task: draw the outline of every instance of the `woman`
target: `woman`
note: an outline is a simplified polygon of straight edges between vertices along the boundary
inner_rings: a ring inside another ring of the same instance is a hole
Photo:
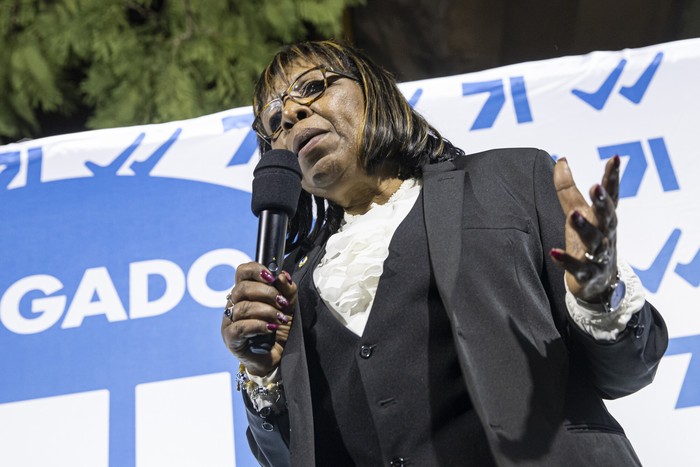
[[[390,76],[352,48],[335,42],[313,42],[290,46],[279,52],[260,77],[254,96],[255,123],[261,151],[283,148],[298,154],[304,189],[287,237],[292,251],[285,262],[285,272],[276,279],[262,266],[253,262],[238,267],[221,326],[225,343],[242,364],[239,380],[248,410],[250,447],[262,465],[640,465],[620,426],[605,409],[601,399],[627,395],[650,383],[668,341],[664,323],[654,308],[644,301],[641,285],[627,266],[617,264],[615,239],[619,157],[608,162],[602,183],[591,188],[592,206],[577,191],[565,160],[554,165],[547,153],[532,149],[495,150],[467,156],[448,142],[407,104]],[[269,355],[251,353],[248,337],[275,332],[277,341]],[[312,204],[318,218],[312,223]]]

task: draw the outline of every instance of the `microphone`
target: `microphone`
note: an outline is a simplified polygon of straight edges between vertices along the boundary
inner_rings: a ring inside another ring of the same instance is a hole
[[[256,261],[266,267],[276,278],[281,271],[285,252],[285,244],[288,219],[295,215],[301,190],[301,171],[296,154],[287,150],[275,149],[267,152],[262,156],[253,173],[252,196],[251,208],[253,212],[259,219],[256,255]],[[256,354],[268,354],[275,344],[275,332],[271,334],[258,335],[249,338],[250,351]]]

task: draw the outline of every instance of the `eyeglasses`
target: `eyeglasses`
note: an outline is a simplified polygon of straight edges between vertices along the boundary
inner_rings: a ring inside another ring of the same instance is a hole
[[[282,116],[285,101],[287,97],[296,103],[307,106],[319,99],[324,93],[328,87],[329,82],[342,77],[357,81],[357,78],[343,72],[336,71],[322,65],[310,69],[299,75],[292,83],[287,90],[278,97],[273,99],[264,105],[256,117],[252,125],[257,134],[269,144],[278,137],[282,129]]]

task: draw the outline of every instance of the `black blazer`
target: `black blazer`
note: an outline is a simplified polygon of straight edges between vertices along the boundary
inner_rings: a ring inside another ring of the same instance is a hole
[[[552,183],[553,162],[545,152],[532,149],[511,149],[488,151],[424,167],[422,192],[430,258],[439,291],[451,322],[457,353],[470,397],[484,427],[494,456],[499,465],[571,466],[634,465],[640,464],[622,429],[605,408],[601,398],[617,398],[634,392],[651,382],[668,341],[665,325],[657,311],[647,303],[614,343],[596,341],[571,321],[564,302],[565,291],[562,270],[549,258],[549,249],[564,246],[564,217]],[[274,431],[262,429],[262,419],[249,408],[249,440],[254,453],[262,465],[314,466],[313,418],[302,329],[297,309],[281,364],[281,368],[289,414],[273,421]],[[296,282],[312,268],[295,267],[293,275]],[[310,265],[321,249],[319,244],[308,255]]]

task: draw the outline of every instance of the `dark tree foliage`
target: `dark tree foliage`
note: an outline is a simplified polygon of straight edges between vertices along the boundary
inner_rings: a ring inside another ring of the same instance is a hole
[[[249,104],[253,85],[258,73],[281,45],[308,38],[339,37],[343,28],[343,14],[348,6],[362,4],[363,0],[0,0],[0,144],[43,134],[42,119],[47,115],[61,115],[68,119],[80,112],[86,113],[86,128],[100,128],[162,122],[189,118]]]

